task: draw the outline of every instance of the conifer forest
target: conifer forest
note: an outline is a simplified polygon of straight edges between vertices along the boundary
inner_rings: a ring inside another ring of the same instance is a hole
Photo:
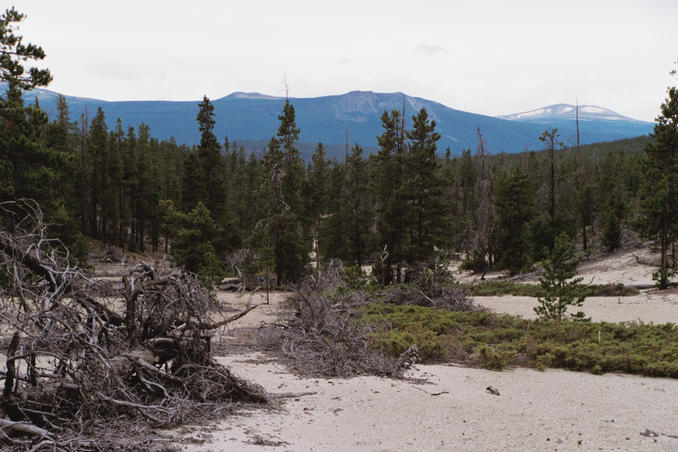
[[[678,225],[678,86],[670,86],[658,104],[653,134],[608,142],[580,145],[578,108],[575,136],[562,136],[557,128],[544,127],[537,147],[513,154],[489,147],[482,128],[476,126],[474,148],[441,149],[439,125],[426,109],[382,111],[378,147],[366,149],[347,140],[339,158],[320,141],[312,153],[303,154],[294,99],[281,96],[275,133],[256,149],[215,133],[215,106],[206,95],[195,103],[195,128],[201,136],[197,144],[158,139],[144,122],[129,128],[102,108],[75,116],[61,93],[51,118],[32,94],[53,80],[41,46],[24,42],[19,25],[25,16],[13,7],[0,15],[0,289],[0,448],[4,450],[174,450],[183,440],[164,437],[167,429],[232,414],[238,407],[301,403],[317,391],[277,392],[236,376],[223,358],[230,353],[261,353],[292,372],[317,390],[330,379],[369,375],[421,385],[414,363],[456,363],[464,369],[557,368],[595,374],[621,372],[648,377],[678,378],[678,330],[675,321]],[[646,266],[651,285],[629,280],[599,283],[597,266],[590,281],[580,275],[581,265],[636,251],[631,266]],[[611,296],[620,305],[626,296],[667,306],[668,318],[608,319]],[[646,430],[641,436],[676,442],[678,432]],[[277,446],[291,443],[250,435],[249,446]],[[260,324],[241,327],[237,322],[259,306]],[[454,390],[434,392],[417,388],[427,396],[458,397]],[[483,384],[482,396],[500,397],[500,389]],[[113,260],[121,274],[101,274]],[[497,308],[499,296],[516,296]],[[588,309],[594,297],[603,308]],[[523,302],[528,312],[511,311]]]

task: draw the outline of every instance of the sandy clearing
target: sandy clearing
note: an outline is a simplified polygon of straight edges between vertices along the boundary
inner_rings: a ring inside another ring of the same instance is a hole
[[[640,320],[644,322],[663,323],[669,322],[678,323],[678,288],[662,291],[652,291],[635,296],[623,297],[590,297],[585,300],[582,310],[595,321],[619,322]],[[511,314],[527,318],[536,318],[533,308],[538,305],[537,298],[520,296],[475,296],[472,300],[494,312]]]
[[[360,377],[346,380],[301,378],[289,374],[276,363],[255,363],[257,354],[219,358],[238,374],[258,382],[271,392],[289,392],[316,391],[317,394],[289,400],[284,407],[284,412],[255,411],[222,419],[202,431],[212,435],[211,441],[201,445],[185,444],[181,449],[193,451],[250,450],[324,451],[523,450],[678,450],[678,439],[663,436],[648,438],[640,435],[646,428],[669,435],[678,435],[678,380],[656,379],[610,374],[601,376],[557,370],[538,371],[521,369],[499,372],[454,366],[422,365],[409,375],[429,380],[429,385],[374,377]],[[255,435],[274,441],[283,441],[289,444],[275,448],[251,444]],[[489,385],[496,387],[502,395],[492,396],[484,389]]]
[[[659,259],[659,255],[647,248],[628,250],[619,252],[608,256],[583,263],[577,268],[577,275],[582,277],[584,283],[603,284],[614,284],[619,283],[627,285],[634,285],[638,284],[647,285],[652,285],[655,283],[652,279],[652,273],[657,270]],[[653,262],[657,262],[657,266],[646,265]]]
[[[653,285],[652,274],[657,270],[659,259],[659,254],[646,247],[623,250],[609,255],[603,256],[581,263],[577,270],[577,276],[583,277],[583,283],[590,284],[611,284],[640,285]],[[458,269],[461,261],[454,261],[450,267],[456,279],[463,283],[479,283],[481,275]],[[508,272],[492,271],[485,274],[485,280],[500,280],[508,277]],[[534,275],[521,280],[522,282],[537,283],[538,277]],[[651,263],[657,265],[649,265]]]
[[[245,292],[241,293],[230,291],[217,291],[217,299],[223,306],[227,306],[238,311],[245,309],[250,303],[258,306],[243,317],[229,324],[229,329],[236,328],[247,328],[258,327],[263,323],[272,323],[278,321],[282,314],[289,311],[282,307],[284,301],[292,292],[274,291],[269,292],[269,303],[266,302],[266,292],[257,292],[250,298],[250,292]],[[224,312],[227,318],[232,312]]]

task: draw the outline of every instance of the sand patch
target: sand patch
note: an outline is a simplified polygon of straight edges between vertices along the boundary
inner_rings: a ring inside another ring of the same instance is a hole
[[[182,450],[271,450],[269,446],[253,444],[258,437],[281,443],[280,451],[384,451],[465,450],[489,451],[506,450],[678,450],[678,439],[665,435],[678,435],[678,407],[673,400],[678,391],[678,380],[649,378],[610,374],[601,376],[557,370],[538,371],[522,368],[500,372],[454,366],[422,365],[409,376],[428,380],[428,385],[375,377],[344,379],[302,378],[288,374],[282,366],[269,362],[260,363],[252,362],[258,355],[220,357],[236,373],[258,382],[271,392],[291,392],[314,391],[318,394],[289,400],[284,407],[285,412],[256,411],[219,420],[206,430],[212,430],[210,441],[200,445],[184,444]],[[658,438],[639,435],[646,429],[659,433]],[[486,387],[492,385],[500,391],[499,397],[488,393]]]
[[[664,291],[652,291],[635,296],[621,297],[587,297],[581,310],[594,321],[620,322],[627,321],[637,321],[659,323],[673,322],[678,324],[678,288]],[[495,312],[520,316],[526,318],[536,318],[533,308],[538,305],[538,298],[518,296],[478,296],[472,297],[475,302]]]

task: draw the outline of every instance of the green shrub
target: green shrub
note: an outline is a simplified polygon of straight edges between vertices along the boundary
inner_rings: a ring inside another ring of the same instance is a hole
[[[466,289],[472,296],[500,296],[505,295],[538,297],[543,297],[546,293],[540,285],[528,283],[522,283],[510,281],[486,281],[486,282],[471,284],[459,284],[460,288]],[[638,295],[639,291],[637,288],[620,284],[592,285],[583,286],[583,292],[587,297],[598,296],[629,296]]]
[[[542,369],[551,367],[596,373],[623,372],[652,376],[678,378],[678,326],[671,324],[656,325],[631,322],[620,323],[532,320],[486,312],[459,312],[420,306],[400,306],[385,304],[374,304],[361,309],[362,321],[373,325],[372,345],[397,356],[414,343],[418,345],[422,359],[428,362],[452,361],[482,366],[489,369],[502,369],[515,364]]]

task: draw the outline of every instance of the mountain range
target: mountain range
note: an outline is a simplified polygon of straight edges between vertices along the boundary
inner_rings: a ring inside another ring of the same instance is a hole
[[[319,141],[328,147],[330,155],[342,155],[347,134],[349,144],[358,143],[370,152],[377,147],[377,136],[382,133],[380,117],[384,111],[405,109],[407,123],[411,126],[411,116],[424,107],[435,122],[442,139],[438,143],[438,150],[441,155],[449,147],[453,156],[465,149],[476,149],[478,142],[476,131],[479,127],[491,152],[519,152],[527,149],[540,149],[544,146],[537,139],[545,129],[558,128],[561,140],[567,145],[576,144],[575,106],[559,104],[530,111],[497,117],[471,113],[450,108],[440,103],[400,93],[378,93],[367,91],[353,91],[345,94],[310,98],[289,98],[296,111],[297,126],[301,129],[299,148],[308,156]],[[142,122],[150,127],[151,135],[160,139],[174,138],[178,143],[195,144],[200,140],[196,118],[199,101],[109,101],[65,95],[73,121],[86,114],[91,120],[99,106],[103,109],[110,128],[119,117],[125,127],[137,126]],[[213,101],[216,123],[214,131],[219,141],[226,137],[253,151],[260,151],[277,130],[278,121],[285,99],[256,93],[236,92]],[[605,108],[583,105],[579,109],[579,125],[582,144],[646,135],[652,131],[653,124],[625,117]],[[37,98],[41,106],[53,118],[56,114],[57,93],[44,89],[37,89],[25,95],[27,103]]]

